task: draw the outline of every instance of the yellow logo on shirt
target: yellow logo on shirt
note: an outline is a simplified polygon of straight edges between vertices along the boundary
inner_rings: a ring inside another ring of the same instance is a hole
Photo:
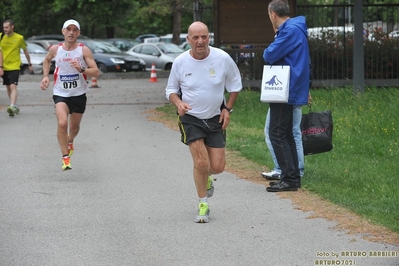
[[[216,74],[214,69],[210,67],[209,70],[209,75],[211,76],[215,76],[215,74]]]

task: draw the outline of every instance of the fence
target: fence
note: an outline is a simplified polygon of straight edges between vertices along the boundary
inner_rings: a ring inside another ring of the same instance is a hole
[[[298,5],[297,10],[297,15],[302,15],[306,17],[309,30],[309,47],[313,68],[314,86],[340,86],[352,84],[353,66],[354,36],[354,29],[353,25],[354,11],[353,5]],[[363,5],[363,24],[365,75],[365,85],[388,86],[399,86],[399,4],[376,5]],[[250,46],[242,47],[229,47],[225,49],[236,61],[241,72],[244,83],[248,86],[260,86],[260,82],[264,63],[263,58],[263,52],[267,45]]]

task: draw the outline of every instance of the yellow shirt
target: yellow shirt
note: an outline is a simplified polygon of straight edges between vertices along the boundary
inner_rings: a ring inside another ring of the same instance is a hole
[[[5,71],[16,70],[20,70],[21,63],[20,50],[21,48],[24,49],[28,46],[27,45],[22,35],[19,34],[14,32],[15,33],[11,36],[4,35],[0,43],[1,53],[2,51],[3,57],[3,68]]]

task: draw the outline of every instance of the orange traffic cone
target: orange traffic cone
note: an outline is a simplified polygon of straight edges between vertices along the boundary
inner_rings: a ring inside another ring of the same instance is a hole
[[[96,77],[92,77],[91,81],[91,85],[90,88],[100,88],[97,83],[97,78]]]
[[[155,64],[153,63],[152,62],[151,74],[150,78],[150,82],[158,82],[155,68]]]

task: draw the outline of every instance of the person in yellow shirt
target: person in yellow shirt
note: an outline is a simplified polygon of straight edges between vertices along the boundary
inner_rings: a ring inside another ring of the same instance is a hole
[[[10,99],[10,106],[6,109],[10,116],[14,116],[15,114],[19,114],[19,109],[16,104],[17,100],[18,93],[17,89],[19,78],[21,64],[20,49],[22,49],[27,59],[29,67],[30,72],[33,72],[33,68],[31,64],[29,52],[28,52],[26,43],[23,36],[15,32],[14,31],[14,23],[11,19],[4,20],[3,27],[4,32],[1,36],[0,47],[1,50],[3,63],[0,66],[2,74],[3,81],[3,85],[6,85],[8,95]]]
[[[2,65],[3,67],[3,56],[0,48],[0,76],[3,76],[4,72]]]

